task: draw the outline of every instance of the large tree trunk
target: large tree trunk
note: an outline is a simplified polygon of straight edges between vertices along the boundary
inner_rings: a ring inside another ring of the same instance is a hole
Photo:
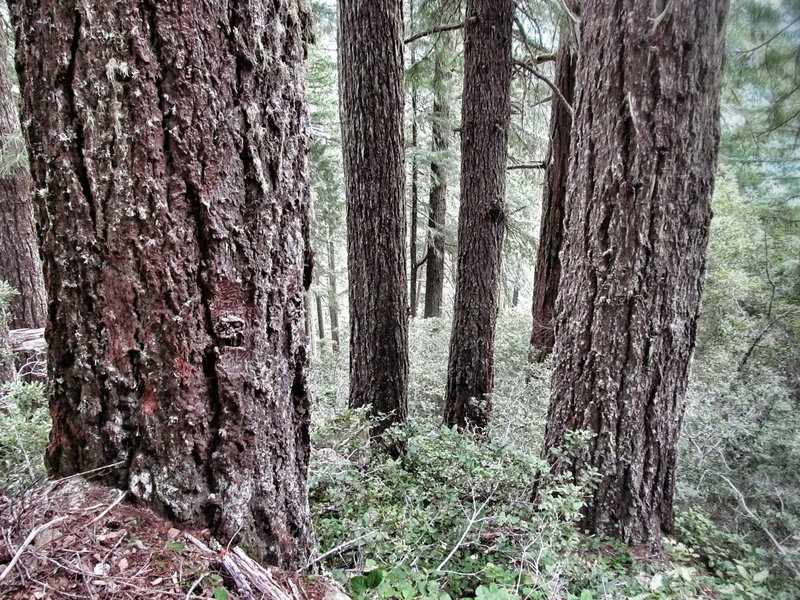
[[[426,274],[424,318],[440,317],[442,312],[444,280],[444,258],[445,244],[444,229],[446,218],[447,182],[445,155],[449,149],[450,139],[450,110],[445,81],[449,78],[450,72],[445,70],[444,53],[450,49],[450,44],[444,44],[444,48],[438,48],[434,59],[432,133],[432,150],[435,158],[431,161],[431,185],[429,195],[429,213],[427,239]]]
[[[458,231],[458,259],[453,322],[449,354],[448,378],[444,412],[445,422],[452,427],[482,429],[487,423],[491,408],[494,338],[500,291],[501,254],[506,220],[505,188],[508,130],[510,117],[511,35],[514,4],[512,0],[468,0],[466,10],[467,23],[464,30],[465,66],[462,114],[462,139],[461,200]]]
[[[185,525],[206,526],[223,539],[237,537],[266,562],[292,568],[304,565],[314,550],[306,487],[309,452],[309,394],[306,381],[307,354],[303,292],[310,282],[309,193],[306,172],[307,120],[303,78],[311,17],[304,2],[186,3],[173,0],[117,2],[50,0],[14,0],[13,5],[31,168],[36,184],[50,312],[48,329],[53,428],[46,459],[52,474],[67,475],[113,464],[101,479],[130,491],[130,495]]]
[[[403,81],[402,0],[340,0],[339,25],[340,92],[347,215],[350,316],[350,407],[368,407],[380,419],[372,434],[377,438],[390,426],[405,421],[407,401],[408,353],[408,296],[406,276],[403,123]],[[388,449],[395,454],[401,450],[398,444],[388,443]]]
[[[544,450],[556,473],[567,471],[580,478],[588,466],[597,469],[600,479],[584,510],[583,526],[593,532],[614,536],[630,544],[659,545],[661,531],[672,531],[676,454],[690,360],[694,345],[711,211],[710,206],[719,136],[719,96],[727,0],[672,0],[662,15],[653,14],[652,2],[590,0],[583,4],[576,88],[576,108],[569,173],[570,209],[566,215],[562,278],[557,307],[555,363]],[[563,454],[568,431],[585,430],[594,434],[587,451],[574,458]]]
[[[19,292],[12,300],[9,309],[9,326],[14,329],[43,327],[46,319],[47,305],[45,293],[30,191],[30,180],[11,75],[7,61],[10,33],[5,23],[0,23],[0,279],[7,281]]]
[[[327,246],[328,262],[328,276],[329,288],[328,303],[332,345],[333,352],[338,352],[340,348],[340,339],[339,320],[338,297],[335,252],[335,248],[330,229],[329,227],[328,232]]]
[[[550,126],[550,146],[542,198],[542,207],[532,309],[533,319],[530,355],[530,362],[542,362],[551,353],[554,343],[554,322],[556,301],[561,272],[560,255],[563,239],[563,222],[567,198],[567,179],[572,119],[570,108],[565,102],[572,104],[574,98],[576,57],[570,47],[568,39],[562,39],[555,61],[555,82],[563,98],[553,95]]]

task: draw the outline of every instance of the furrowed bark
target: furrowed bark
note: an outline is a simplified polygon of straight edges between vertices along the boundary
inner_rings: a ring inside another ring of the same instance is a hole
[[[450,345],[447,386],[444,411],[445,424],[480,430],[486,426],[491,409],[491,395],[493,388],[493,365],[494,333],[499,303],[501,254],[506,220],[505,185],[509,120],[510,120],[511,36],[514,5],[511,0],[468,0],[466,8],[467,20],[464,33],[465,65],[461,136],[462,167],[461,172],[461,198],[458,233],[458,257],[453,324]]]
[[[542,210],[533,297],[533,320],[530,355],[530,362],[543,362],[551,352],[554,344],[554,317],[561,271],[560,254],[563,241],[563,223],[567,200],[567,176],[569,159],[572,117],[566,102],[572,105],[574,98],[576,57],[571,50],[568,40],[562,40],[555,62],[555,81],[564,99],[554,96],[552,101],[550,131],[550,146],[542,198]]]
[[[450,109],[445,83],[452,73],[445,70],[443,54],[451,49],[451,45],[446,43],[438,50],[434,59],[434,79],[433,83],[434,95],[432,121],[432,151],[439,156],[431,161],[431,185],[429,195],[429,216],[428,223],[424,318],[441,317],[444,285],[445,235],[446,210],[448,182],[443,156],[450,148],[450,131],[449,127]]]
[[[408,292],[406,275],[403,120],[403,25],[401,0],[340,0],[339,19],[340,103],[347,212],[350,321],[350,407],[367,407],[380,420],[371,433],[393,454],[401,452],[401,444],[385,440],[383,434],[388,427],[405,421],[407,405],[408,351]]]
[[[303,293],[310,283],[309,198],[306,165],[308,123],[304,87],[304,66],[312,19],[304,2],[191,3],[136,0],[115,3],[59,0],[13,0],[18,68],[43,247],[50,314],[46,335],[49,343],[50,409],[54,424],[46,457],[51,474],[64,476],[118,462],[122,465],[101,475],[104,482],[130,490],[131,496],[184,525],[206,527],[222,539],[236,538],[262,560],[291,569],[305,565],[315,550],[306,491],[309,446],[310,399],[306,379],[307,347]]]
[[[727,0],[672,0],[662,14],[653,14],[652,3],[639,0],[604,1],[592,0],[583,2],[568,190],[570,208],[566,215],[561,284],[557,304],[555,363],[544,449],[556,472],[571,472],[577,479],[589,466],[597,470],[600,479],[584,510],[583,526],[593,532],[616,537],[629,544],[658,547],[661,532],[672,532],[676,455],[690,361],[696,338],[698,312],[704,274],[719,130],[719,97]],[[585,430],[594,434],[586,452],[574,458],[559,454],[570,430]]]
[[[7,62],[10,33],[5,23],[0,23],[0,112],[0,278],[14,287],[18,293],[10,302],[8,326],[13,329],[44,327],[47,314],[47,303],[43,283],[36,228],[34,219],[28,168],[16,101],[13,90],[13,79]]]

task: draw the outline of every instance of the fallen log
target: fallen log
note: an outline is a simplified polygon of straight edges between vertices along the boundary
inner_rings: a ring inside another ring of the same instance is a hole
[[[42,353],[46,351],[46,342],[44,336],[44,328],[36,328],[32,329],[17,329],[9,331],[10,350],[15,353],[24,352],[31,352]]]

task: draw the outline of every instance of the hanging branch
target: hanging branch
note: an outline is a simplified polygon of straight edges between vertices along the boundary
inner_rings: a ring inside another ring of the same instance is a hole
[[[538,71],[532,64],[516,60],[515,59],[514,64],[519,67],[527,71],[545,83],[561,101],[567,109],[570,114],[570,116],[574,118],[574,112],[573,108],[563,95],[556,85],[547,77]]]
[[[408,44],[422,38],[439,33],[461,29],[471,22],[478,18],[474,16],[462,22],[440,25],[424,30],[405,39],[403,43]]]

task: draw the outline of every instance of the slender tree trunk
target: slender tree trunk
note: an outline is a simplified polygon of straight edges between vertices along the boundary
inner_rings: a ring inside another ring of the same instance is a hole
[[[419,208],[419,171],[416,153],[418,145],[417,100],[417,92],[416,85],[413,85],[411,94],[412,104],[412,146],[414,153],[412,160],[411,207],[410,244],[410,308],[412,317],[416,317],[418,301],[417,287],[418,276],[417,251],[418,218]]]
[[[328,302],[332,344],[333,351],[338,353],[340,346],[339,315],[338,306],[338,296],[335,255],[335,249],[330,230],[329,229],[327,242],[328,254],[328,263],[329,271],[328,275],[329,285],[329,293]]]
[[[567,180],[572,119],[569,106],[563,102],[574,103],[576,58],[567,39],[562,39],[555,61],[555,81],[564,99],[554,95],[551,105],[550,142],[542,199],[542,209],[533,297],[533,320],[530,355],[530,362],[542,362],[551,353],[554,343],[554,322],[556,301],[561,273],[560,254],[563,241],[563,222],[567,198]]]
[[[405,421],[407,406],[408,349],[408,291],[406,278],[403,121],[403,21],[401,0],[340,0],[339,18],[340,102],[347,212],[349,288],[350,296],[350,407],[368,407],[380,419],[372,434],[377,439],[391,425]],[[399,444],[382,439],[390,452],[396,455],[402,450]]]
[[[67,475],[112,464],[100,479],[129,490],[131,496],[182,524],[209,528],[218,536],[246,544],[259,559],[291,569],[304,565],[315,550],[306,493],[311,402],[306,381],[307,347],[303,293],[310,283],[309,196],[306,167],[308,121],[304,93],[304,63],[312,20],[304,2],[188,3],[171,0],[106,3],[95,0],[13,0],[17,54],[32,175],[41,193],[37,195],[50,313],[48,329],[52,430],[46,461],[53,475]]]
[[[0,279],[5,280],[19,292],[10,303],[8,325],[12,328],[37,328],[45,325],[47,308],[30,189],[30,179],[13,88],[13,83],[7,60],[10,33],[5,23],[0,23]]]
[[[321,294],[315,292],[316,309],[317,317],[318,333],[319,339],[325,339],[325,333],[324,312],[322,298]],[[315,283],[319,285],[319,276],[317,270],[315,270]]]
[[[513,0],[468,0],[466,10],[467,22],[464,30],[465,66],[462,114],[462,140],[461,201],[458,232],[458,259],[453,324],[451,337],[444,417],[447,425],[480,430],[486,426],[491,408],[494,338],[500,291],[501,255],[506,219],[505,189],[508,131],[510,116],[511,34],[514,5]]]
[[[303,298],[306,318],[304,330],[308,341],[309,356],[313,357],[316,352],[316,342],[313,327],[313,311],[310,298],[311,292],[307,290],[304,294]]]
[[[694,346],[711,211],[710,206],[719,136],[719,97],[727,0],[672,0],[661,17],[653,14],[652,2],[588,0],[583,3],[580,45],[576,79],[576,106],[568,184],[570,208],[566,216],[561,284],[557,304],[555,363],[544,449],[556,472],[568,471],[578,480],[589,466],[596,469],[600,479],[584,510],[583,526],[593,532],[614,536],[630,544],[659,545],[661,531],[672,532],[676,454],[690,360]],[[563,453],[569,430],[585,430],[594,433],[587,450],[575,458]]]
[[[442,312],[444,281],[444,255],[445,245],[444,228],[446,219],[447,179],[445,157],[450,145],[450,109],[445,82],[451,74],[445,71],[443,54],[450,49],[450,44],[445,44],[444,48],[438,49],[435,57],[433,84],[434,95],[432,121],[432,150],[435,158],[431,161],[431,184],[429,196],[429,213],[427,239],[426,278],[424,318],[440,317]]]

